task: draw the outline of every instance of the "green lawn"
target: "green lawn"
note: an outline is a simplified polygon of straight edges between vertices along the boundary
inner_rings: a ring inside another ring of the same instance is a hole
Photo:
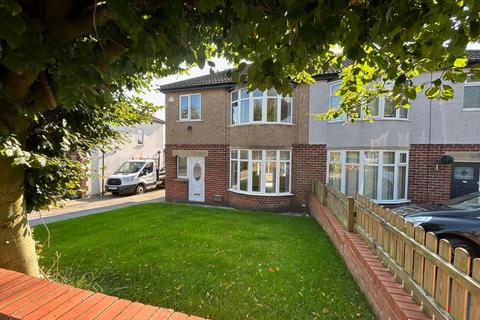
[[[48,225],[50,233],[50,247],[43,248],[41,264],[54,276],[74,285],[103,292],[125,298],[215,319],[373,319],[375,315],[328,237],[314,219],[297,216],[289,216],[267,213],[175,204],[161,204],[157,203],[134,206],[101,214],[83,217]],[[47,233],[43,225],[34,229],[37,240],[46,241]]]

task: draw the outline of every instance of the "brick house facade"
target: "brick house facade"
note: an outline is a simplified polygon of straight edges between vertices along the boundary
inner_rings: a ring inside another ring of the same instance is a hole
[[[313,181],[328,182],[347,194],[358,192],[386,205],[443,201],[466,192],[478,191],[480,183],[480,104],[466,98],[466,94],[480,94],[480,83],[452,84],[455,90],[455,98],[449,101],[432,101],[420,96],[413,102],[410,110],[390,108],[386,97],[379,97],[374,122],[360,120],[347,126],[341,118],[328,121],[313,120],[309,115],[326,111],[339,100],[335,89],[339,84],[337,73],[320,75],[312,85],[293,85],[293,96],[287,97],[276,94],[274,90],[248,92],[243,86],[233,83],[225,71],[216,74],[199,77],[162,86],[160,90],[166,94],[166,201],[186,202],[190,201],[244,208],[279,211],[307,211],[309,206],[309,195]],[[480,61],[480,52],[469,52],[471,62]],[[418,82],[424,82],[437,74],[423,74],[418,77]],[[450,156],[452,163],[444,163],[442,156]]]

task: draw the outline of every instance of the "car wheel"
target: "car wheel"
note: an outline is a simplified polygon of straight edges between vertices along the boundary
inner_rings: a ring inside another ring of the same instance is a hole
[[[120,194],[116,191],[114,192],[110,192],[113,194],[111,195],[117,196]]]
[[[472,259],[476,258],[480,258],[480,248],[479,248],[473,244],[465,240],[454,238],[447,238],[446,241],[447,239],[450,243],[452,248],[452,260],[453,262],[454,252],[456,248],[462,248],[466,250],[469,254],[471,258]]]
[[[141,194],[145,193],[145,186],[143,184],[139,184],[136,188],[135,190],[135,194]]]

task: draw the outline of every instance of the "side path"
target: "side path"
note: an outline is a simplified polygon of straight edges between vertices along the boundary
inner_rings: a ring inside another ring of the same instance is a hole
[[[140,195],[124,196],[115,196],[109,195],[102,197],[89,198],[76,200],[69,200],[64,208],[54,208],[49,210],[45,210],[29,213],[28,218],[31,226],[34,226],[45,223],[45,224],[74,218],[87,215],[96,214],[117,209],[140,204],[158,202],[165,202],[165,189],[150,191]]]

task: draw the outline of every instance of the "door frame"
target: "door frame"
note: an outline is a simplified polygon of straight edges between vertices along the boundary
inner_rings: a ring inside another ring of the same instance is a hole
[[[205,157],[188,157],[188,201],[195,202],[205,202]],[[195,162],[197,162],[198,160],[201,164],[201,188],[202,192],[194,197],[192,188],[199,183],[195,181],[193,170],[194,170]]]

